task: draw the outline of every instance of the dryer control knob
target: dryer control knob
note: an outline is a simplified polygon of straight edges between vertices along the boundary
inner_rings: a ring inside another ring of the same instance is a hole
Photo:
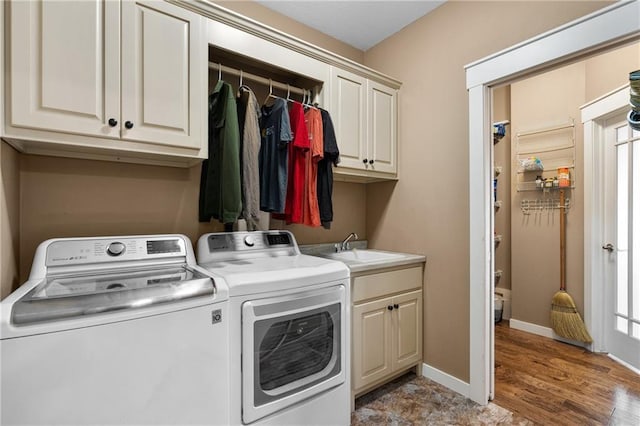
[[[246,236],[244,239],[244,241],[245,245],[249,247],[253,247],[255,243],[253,236]]]
[[[118,256],[124,253],[126,248],[124,244],[120,242],[111,242],[107,248],[107,254],[111,256]]]

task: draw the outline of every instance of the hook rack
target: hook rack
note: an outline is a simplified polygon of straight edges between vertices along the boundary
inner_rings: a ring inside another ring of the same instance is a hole
[[[521,209],[524,215],[529,215],[533,211],[537,212],[541,212],[547,210],[564,209],[566,213],[571,207],[571,203],[569,198],[566,198],[564,205],[560,205],[559,199],[551,198],[547,198],[543,199],[525,199],[521,200]]]

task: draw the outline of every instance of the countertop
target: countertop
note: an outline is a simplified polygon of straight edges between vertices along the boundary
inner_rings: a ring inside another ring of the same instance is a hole
[[[300,246],[300,251],[305,254],[341,261],[349,268],[352,275],[358,275],[376,272],[382,269],[393,268],[418,264],[427,262],[425,255],[387,251],[367,248],[368,246],[366,239],[350,242],[351,249],[341,253],[354,252],[347,255],[353,258],[345,259],[336,259],[340,254],[335,251],[335,243],[310,245],[306,245]],[[369,252],[374,259],[357,259],[358,251],[365,252]],[[389,255],[388,259],[384,255]]]

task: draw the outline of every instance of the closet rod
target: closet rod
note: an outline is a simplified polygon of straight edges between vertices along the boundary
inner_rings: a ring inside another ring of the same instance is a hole
[[[283,83],[271,80],[267,78],[246,72],[242,71],[242,77],[262,84],[283,90],[288,91],[295,94],[304,95],[305,93],[304,89]],[[240,70],[213,62],[208,63],[209,68],[239,77],[241,72]]]

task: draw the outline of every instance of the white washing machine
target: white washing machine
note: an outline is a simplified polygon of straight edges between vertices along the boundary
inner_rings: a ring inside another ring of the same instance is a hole
[[[1,407],[0,423],[4,425],[57,425],[228,424],[228,291],[222,280],[218,282],[196,264],[192,246],[188,238],[181,235],[53,239],[43,242],[37,249],[29,280],[0,303]]]
[[[230,424],[283,425],[350,425],[349,270],[343,263],[301,254],[292,234],[283,230],[204,234],[197,243],[197,255],[199,264],[215,276],[224,279],[229,288],[230,312],[228,317],[230,325]]]

